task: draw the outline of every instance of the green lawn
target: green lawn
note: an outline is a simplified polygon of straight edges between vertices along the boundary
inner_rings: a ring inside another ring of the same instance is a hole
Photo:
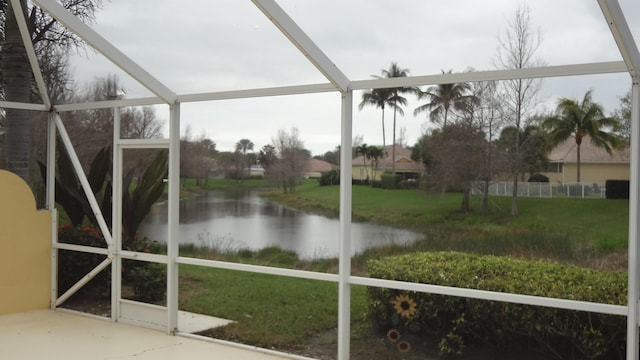
[[[354,186],[352,197],[353,216],[355,221],[368,221],[395,226],[409,228],[427,233],[443,233],[447,235],[473,234],[487,236],[517,236],[523,233],[551,234],[553,237],[570,238],[589,248],[609,251],[626,249],[628,234],[628,200],[545,198],[518,198],[519,216],[514,218],[510,216],[511,197],[489,197],[490,211],[488,216],[480,216],[481,198],[477,196],[471,198],[471,213],[463,214],[458,211],[463,196],[458,193],[431,194],[414,190],[389,190],[377,189],[366,186]],[[308,209],[316,209],[325,213],[336,215],[339,204],[339,187],[335,186],[319,187],[316,182],[309,181],[301,185],[294,194],[283,194],[279,192],[271,192],[268,196],[296,207]]]
[[[224,338],[267,348],[276,347],[280,349],[299,350],[313,335],[334,331],[337,327],[338,285],[335,283],[226,270],[205,268],[187,265],[181,265],[180,270],[180,309],[230,319],[237,322],[225,327],[208,331],[207,335]],[[365,305],[365,289],[361,287],[352,287],[352,301],[353,317],[361,321]]]

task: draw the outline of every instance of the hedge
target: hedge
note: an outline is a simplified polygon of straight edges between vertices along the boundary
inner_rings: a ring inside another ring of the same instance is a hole
[[[381,175],[382,188],[387,189],[397,189],[399,188],[399,184],[402,179],[402,175],[385,173]]]
[[[624,359],[626,343],[626,317],[457,297],[370,287],[368,291],[368,315],[378,330],[384,332],[388,343],[396,344],[400,351],[428,338],[438,341],[441,355],[461,354],[469,345],[493,346],[499,349],[529,348],[545,352],[547,358],[612,359]],[[600,271],[544,261],[530,261],[501,257],[450,252],[416,253],[373,260],[367,263],[370,277],[455,287],[621,305],[625,305],[627,297],[627,275],[619,272]]]

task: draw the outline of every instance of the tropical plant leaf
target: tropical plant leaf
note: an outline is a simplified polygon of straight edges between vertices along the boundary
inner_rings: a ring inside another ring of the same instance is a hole
[[[165,185],[164,180],[167,176],[168,172],[167,164],[168,158],[168,152],[164,150],[157,153],[151,164],[145,170],[143,174],[138,180],[134,189],[130,190],[133,179],[133,172],[128,173],[123,182],[123,189],[128,189],[123,194],[123,233],[126,245],[130,247],[135,238],[137,230],[144,219],[149,212],[151,207],[164,192]]]

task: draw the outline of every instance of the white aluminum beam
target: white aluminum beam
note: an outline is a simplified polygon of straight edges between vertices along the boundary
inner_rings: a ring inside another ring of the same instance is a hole
[[[11,2],[14,12],[17,24],[19,28],[23,42],[31,67],[42,101],[47,110],[51,108],[51,103],[38,61],[35,52],[31,39],[31,35],[27,25],[25,17],[20,0],[11,0]]]
[[[113,242],[110,246],[110,252],[113,257],[111,272],[111,321],[116,322],[119,320],[121,312],[122,282],[122,259],[120,255],[122,248],[122,211],[123,205],[122,201],[114,201],[117,199],[123,199],[123,150],[119,145],[121,129],[121,122],[120,109],[114,106],[113,113],[112,179],[112,214],[111,229]]]
[[[640,356],[640,352],[638,340],[639,332],[638,324],[639,320],[639,316],[640,284],[638,283],[640,275],[640,248],[639,244],[640,228],[640,222],[638,218],[640,210],[640,86],[638,83],[638,78],[634,76],[632,85],[631,102],[632,106],[631,117],[630,179],[629,196],[629,224],[628,247],[628,306],[627,329],[627,359],[638,359]]]
[[[33,0],[37,5],[47,12],[91,46],[155,94],[162,98],[167,104],[173,104],[176,100],[176,94],[110,43],[95,31],[81,21],[75,16],[68,11],[55,0]]]
[[[211,101],[216,100],[238,99],[290,95],[295,95],[317,93],[331,92],[336,91],[336,87],[329,83],[323,84],[315,84],[292,86],[252,89],[237,90],[227,91],[178,95],[178,101],[183,102]]]
[[[170,142],[168,160],[168,228],[167,255],[168,259],[167,268],[167,330],[168,334],[175,334],[178,330],[178,313],[179,269],[177,259],[179,255],[179,238],[178,228],[179,224],[180,160],[180,123],[181,107],[179,102],[170,106],[169,133]]]
[[[340,177],[340,210],[339,214],[340,220],[339,245],[339,287],[338,300],[339,304],[338,313],[338,351],[337,356],[338,360],[348,360],[350,353],[350,323],[351,295],[349,279],[351,275],[351,252],[352,192],[351,176],[345,176],[351,173],[352,159],[350,151],[341,151],[340,158],[340,173],[344,175]],[[353,91],[342,92],[341,125],[341,149],[352,149],[352,143]]]
[[[349,87],[349,80],[342,72],[324,53],[309,37],[286,13],[274,0],[251,0],[297,48],[304,54],[325,77],[341,91],[346,91]]]
[[[509,293],[463,288],[451,287],[420,283],[415,283],[354,276],[350,278],[350,283],[359,285],[403,290],[434,294],[503,302],[548,307],[562,309],[575,310],[622,316],[627,316],[627,306],[561,299]]]
[[[178,257],[177,262],[181,264],[186,264],[213,268],[247,272],[279,276],[331,282],[339,282],[338,275],[329,273],[324,273],[273,267],[267,266],[253,265],[229,262],[187,257]]]
[[[632,34],[625,19],[624,14],[617,0],[597,0],[600,6],[604,16],[610,28],[617,45],[632,77],[638,76],[638,72],[640,72],[640,54]]]
[[[151,149],[149,148],[158,149],[166,149],[170,147],[170,139],[160,138],[158,139],[121,139],[116,142],[121,148],[126,149]]]
[[[86,253],[99,254],[107,256],[109,255],[109,250],[106,248],[96,247],[66,243],[57,243],[52,246],[57,249],[67,250]]]
[[[112,263],[112,259],[109,257],[105,259],[93,269],[85,275],[62,295],[56,299],[55,304],[56,307],[60,305],[85,285],[92,279],[108,266]]]
[[[50,269],[51,269],[50,292],[50,308],[55,309],[55,304],[58,294],[58,249],[54,247],[58,241],[58,214],[55,205],[55,180],[56,138],[56,129],[54,113],[49,113],[47,125],[47,151],[46,191],[46,208],[51,212],[50,237],[51,248],[50,252],[51,258]]]
[[[73,167],[96,218],[98,224],[108,246],[111,246],[113,242],[110,230],[106,223],[106,222],[88,181],[85,173],[80,162],[62,121],[60,117],[57,113],[54,113],[55,120],[59,135],[72,163]]]
[[[541,78],[618,73],[628,72],[628,70],[624,62],[618,61],[616,62],[607,62],[565,65],[550,66],[516,69],[493,70],[419,76],[376,79],[362,80],[355,80],[350,83],[353,90],[362,90],[408,86],[417,86],[467,82],[490,81],[533,78]]]
[[[58,112],[82,110],[102,109],[118,107],[141,106],[166,104],[161,97],[146,97],[144,98],[125,99],[117,100],[113,100],[66,104],[56,104],[55,107]]]

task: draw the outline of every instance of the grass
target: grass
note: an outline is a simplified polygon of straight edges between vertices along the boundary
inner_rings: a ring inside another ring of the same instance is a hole
[[[543,257],[588,266],[594,258],[612,253],[626,251],[628,232],[628,200],[545,198],[518,198],[519,217],[510,217],[511,197],[491,197],[488,216],[480,215],[481,197],[472,197],[470,213],[458,212],[462,196],[456,193],[443,193],[433,194],[412,190],[385,190],[362,186],[354,186],[352,197],[353,217],[355,221],[368,221],[393,226],[412,229],[426,234],[427,239],[410,247],[409,251],[450,250],[532,257]],[[337,216],[337,207],[339,203],[339,188],[335,186],[321,187],[311,182],[305,182],[293,195],[272,191],[266,195],[273,199],[300,208],[319,211],[325,214]],[[403,249],[378,249],[371,252],[399,251]]]
[[[430,194],[409,190],[384,190],[361,186],[353,186],[353,219],[408,228],[425,233],[425,239],[408,246],[389,246],[367,250],[352,259],[353,274],[366,275],[365,263],[369,259],[416,251],[450,250],[534,258],[545,258],[599,268],[625,269],[628,225],[628,200],[518,198],[520,214],[516,219],[510,216],[510,197],[491,197],[489,215],[483,217],[479,212],[481,198],[472,198],[472,211],[465,214],[458,211],[461,200],[461,194]],[[230,319],[237,322],[229,326],[208,331],[205,335],[320,358],[332,358],[336,352],[337,305],[338,285],[334,283],[181,265],[180,303],[181,309]],[[327,272],[337,272],[337,259],[301,261],[293,253],[275,248],[268,248],[256,252],[229,248],[209,249],[186,246],[181,248],[181,255],[245,263]],[[396,358],[398,354],[382,345],[371,332],[370,324],[366,318],[366,287],[352,286],[351,354],[353,359]],[[293,195],[271,190],[266,196],[295,207],[337,216],[339,187],[319,187],[315,181],[305,181]]]
[[[303,350],[309,338],[321,333],[334,331],[337,327],[337,317],[338,289],[336,283],[282,277],[218,269],[211,269],[185,265],[180,266],[181,277],[180,290],[180,309],[236,320],[233,324],[220,328],[207,331],[205,335],[223,338],[268,348],[286,349],[290,351]],[[352,287],[354,317],[362,317],[365,295],[364,287]]]

